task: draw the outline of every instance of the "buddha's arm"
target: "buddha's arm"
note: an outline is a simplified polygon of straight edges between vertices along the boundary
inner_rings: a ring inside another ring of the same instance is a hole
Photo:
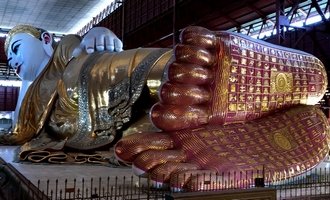
[[[164,69],[169,61],[172,57],[172,51],[168,49],[146,48],[134,49],[116,53],[107,52],[81,55],[80,57],[71,61],[67,67],[59,84],[57,89],[59,96],[55,109],[50,118],[50,128],[55,132],[58,137],[64,138],[68,138],[66,145],[78,149],[93,149],[108,144],[113,140],[117,133],[126,130],[125,124],[136,122],[133,115],[140,111],[142,115],[146,115],[146,111],[142,110],[140,106],[135,106],[137,101],[147,95],[148,97],[156,95],[158,88],[163,81]],[[142,92],[147,85],[148,87],[148,94]],[[142,102],[143,106],[148,106],[148,102]],[[140,124],[135,124],[137,128]]]

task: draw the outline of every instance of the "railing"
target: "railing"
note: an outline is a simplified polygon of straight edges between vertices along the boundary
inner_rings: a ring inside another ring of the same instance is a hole
[[[97,179],[92,178],[87,180],[84,179],[80,180],[75,179],[71,181],[67,180],[62,181],[58,180],[53,181],[49,180],[46,181],[46,184],[38,180],[38,188],[47,196],[51,199],[132,199],[163,199],[167,190],[160,189],[156,189],[151,186],[148,181],[133,176],[128,178],[124,177],[121,178],[115,177],[113,181],[110,177],[100,177]]]
[[[277,192],[277,199],[292,199],[296,200],[313,199],[330,199],[330,168],[319,168],[310,171],[300,176],[290,178],[284,181],[273,182],[268,186],[271,187],[276,188]]]
[[[3,163],[0,169],[0,199],[8,199],[12,200],[19,199],[49,199],[53,200],[64,199],[119,199],[131,200],[136,199],[164,199],[172,194],[177,194],[178,191],[165,187],[156,186],[153,181],[147,178],[140,178],[136,176],[126,177],[103,177],[87,179],[82,178],[81,180],[75,179],[71,180],[67,179],[63,180],[41,180],[33,184],[24,177],[9,164]],[[241,191],[245,189],[258,188],[264,187],[277,190],[277,199],[281,200],[288,199],[296,200],[299,199],[330,199],[330,173],[329,168],[318,168],[299,176],[280,181],[266,178],[262,178],[263,174],[262,171],[255,171],[232,173],[225,173],[217,174],[216,178],[211,179],[208,173],[196,179],[200,181],[179,192],[189,194],[189,189],[202,189],[201,194],[209,194],[205,191]]]

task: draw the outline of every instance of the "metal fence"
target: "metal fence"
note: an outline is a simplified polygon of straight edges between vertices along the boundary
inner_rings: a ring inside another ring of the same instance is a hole
[[[282,181],[272,182],[269,186],[277,189],[277,199],[290,199],[295,200],[314,199],[321,200],[326,199],[330,199],[330,168],[319,168],[310,171],[300,176],[295,177]]]
[[[127,177],[103,177],[87,179],[82,178],[81,180],[76,179],[54,180],[38,181],[35,185],[24,178],[16,171],[9,166],[4,166],[0,172],[0,200],[33,199],[33,200],[44,199],[59,200],[66,199],[70,200],[79,199],[97,199],[122,200],[151,199],[164,199],[171,194],[177,193],[178,191],[165,187],[160,187],[148,178],[140,178],[135,176]],[[330,199],[330,173],[329,168],[321,168],[307,172],[302,175],[286,179],[281,181],[264,179],[261,171],[258,171],[218,174],[217,178],[210,179],[209,173],[197,178],[198,182],[194,185],[190,185],[190,189],[202,189],[201,193],[205,191],[214,191],[242,189],[249,189],[257,187],[274,188],[277,192],[277,199],[290,199],[295,200],[302,199]],[[185,190],[179,191],[180,193],[189,193],[189,188]]]

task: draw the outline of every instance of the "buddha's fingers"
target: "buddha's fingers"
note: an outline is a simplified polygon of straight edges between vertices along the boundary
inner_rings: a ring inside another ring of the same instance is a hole
[[[150,149],[154,149],[161,150],[170,149],[174,147],[173,141],[168,134],[164,133],[140,133],[138,134],[133,134],[125,137],[120,140],[115,146],[115,155],[119,161],[126,163],[132,163],[138,155],[139,154]]]

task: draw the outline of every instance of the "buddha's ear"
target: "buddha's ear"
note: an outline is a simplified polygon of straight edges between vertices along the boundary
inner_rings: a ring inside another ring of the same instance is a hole
[[[43,47],[47,55],[51,57],[54,51],[53,47],[52,46],[53,40],[52,35],[48,32],[44,32],[41,34],[41,38],[43,45]]]

